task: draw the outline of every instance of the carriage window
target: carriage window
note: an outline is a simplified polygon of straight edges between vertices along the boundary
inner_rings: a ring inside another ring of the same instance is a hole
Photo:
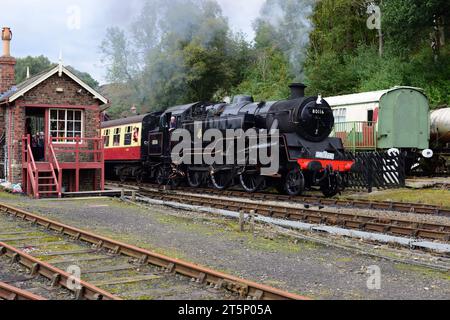
[[[116,128],[115,130],[114,128],[113,144],[113,146],[120,146],[120,140],[121,132],[121,128]]]
[[[127,146],[131,145],[132,143],[132,126],[130,126],[126,127],[126,128],[124,140],[124,145]]]
[[[335,119],[335,123],[341,123],[346,122],[346,109],[340,108],[342,109],[335,109],[333,112]]]
[[[79,110],[57,109],[50,109],[50,134],[52,138],[62,138],[56,140],[55,143],[76,143],[74,138],[78,137],[81,138],[83,135],[83,111]]]
[[[104,138],[103,136],[104,142],[104,147],[109,147],[110,141],[110,130],[108,129],[106,130],[104,130]]]
[[[374,120],[374,111],[372,110],[368,110],[368,122],[373,122]]]

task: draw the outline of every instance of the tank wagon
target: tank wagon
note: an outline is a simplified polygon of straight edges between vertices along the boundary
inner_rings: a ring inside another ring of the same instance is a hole
[[[430,141],[430,146],[435,152],[434,156],[426,161],[424,161],[424,166],[427,171],[433,173],[440,171],[450,171],[450,108],[441,108],[431,112],[430,115],[431,128]]]

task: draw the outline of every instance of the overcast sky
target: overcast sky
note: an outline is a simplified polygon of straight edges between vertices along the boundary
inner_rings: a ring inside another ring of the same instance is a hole
[[[107,27],[116,26],[126,28],[138,13],[142,0],[37,0],[1,0],[0,25],[11,27],[13,32],[12,55],[18,57],[44,55],[54,62],[58,61],[60,49],[63,52],[64,65],[71,65],[80,70],[88,72],[100,82],[104,83],[105,73],[101,61],[99,46],[104,38]],[[242,31],[247,34],[250,40],[254,37],[252,23],[258,15],[264,0],[218,0],[233,29]]]

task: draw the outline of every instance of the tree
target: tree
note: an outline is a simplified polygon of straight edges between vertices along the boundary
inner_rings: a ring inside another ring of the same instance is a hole
[[[448,103],[450,96],[450,46],[444,42],[449,29],[441,23],[449,19],[449,1],[433,0],[393,0],[378,2],[381,7],[383,32],[385,41],[385,50],[382,58],[378,54],[377,34],[366,26],[367,17],[365,1],[353,0],[323,0],[317,3],[312,19],[316,29],[312,32],[306,67],[307,82],[310,86],[310,91],[320,92],[326,95],[335,95],[385,89],[398,85],[419,87],[424,89],[432,106]]]
[[[130,101],[139,105],[138,109],[156,110],[179,104],[195,101],[219,99],[219,95],[229,94],[234,86],[238,85],[243,80],[242,63],[248,60],[248,46],[239,35],[232,34],[217,2],[209,0],[177,0],[171,1],[147,0],[140,14],[131,27],[132,32],[128,33],[116,28],[110,30],[102,45],[102,49],[108,72],[108,78],[111,82],[123,84],[135,89],[137,98]],[[113,106],[119,99],[112,97]]]
[[[89,86],[94,89],[97,89],[99,85],[99,82],[93,78],[90,74],[86,72],[82,72],[78,70],[71,66],[66,66],[67,69],[73,73],[85,83]]]
[[[284,53],[290,66],[290,72],[295,80],[300,81],[304,81],[304,66],[309,40],[309,33],[313,30],[313,26],[309,18],[313,13],[316,0],[266,0],[261,11],[261,16],[255,23],[256,34],[255,43],[255,48],[268,48],[272,47],[277,49]]]
[[[18,84],[26,80],[28,67],[30,71],[30,77],[35,76],[56,66],[58,64],[52,62],[45,56],[42,55],[37,57],[28,56],[24,58],[18,58],[16,63],[15,70],[16,83]],[[73,73],[88,85],[94,89],[98,87],[99,83],[88,73],[79,71],[71,66],[67,66],[66,68]]]
[[[16,83],[21,83],[26,79],[27,73],[27,68],[31,69],[30,70],[30,75],[32,76],[40,73],[51,68],[51,67],[56,66],[46,57],[42,55],[37,57],[28,56],[24,58],[17,58],[15,69],[15,75]]]
[[[280,50],[273,48],[268,48],[263,50],[255,50],[253,62],[249,65],[248,72],[243,82],[234,90],[233,94],[245,94],[254,96],[255,100],[262,101],[286,99],[289,95],[289,91],[288,84],[292,82],[293,79],[289,69],[289,64],[285,56]]]

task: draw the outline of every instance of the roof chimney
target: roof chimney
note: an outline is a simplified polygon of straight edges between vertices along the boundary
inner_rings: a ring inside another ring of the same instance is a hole
[[[8,27],[4,27],[2,30],[3,51],[3,57],[10,57],[10,43],[12,39],[12,33],[10,28]]]
[[[10,43],[12,39],[12,33],[10,28],[4,27],[1,34],[3,43],[3,53],[0,57],[0,93],[3,93],[11,89],[15,84],[15,67],[16,61],[10,54]]]
[[[305,97],[305,89],[308,87],[302,83],[292,83],[289,87],[291,90],[291,94],[290,99],[297,99]]]

